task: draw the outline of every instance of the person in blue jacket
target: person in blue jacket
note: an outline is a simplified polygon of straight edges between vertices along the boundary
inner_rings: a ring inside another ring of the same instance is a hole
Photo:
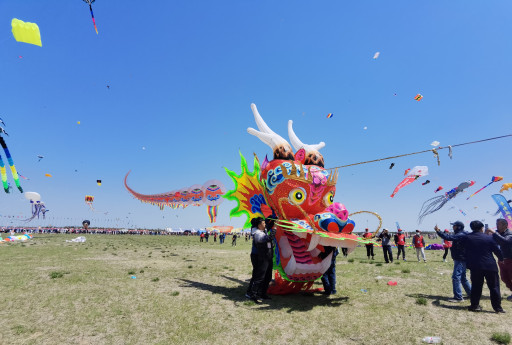
[[[461,239],[469,234],[469,232],[464,231],[464,225],[461,221],[457,221],[451,224],[453,228],[454,234],[444,233],[436,226],[435,229],[438,236],[445,240],[452,241],[451,255],[454,265],[452,276],[453,292],[454,297],[448,301],[452,302],[463,302],[461,283],[468,297],[471,295],[471,285],[466,276],[466,255],[464,246]]]

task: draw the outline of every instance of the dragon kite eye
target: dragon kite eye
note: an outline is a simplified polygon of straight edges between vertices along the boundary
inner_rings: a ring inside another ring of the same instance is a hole
[[[334,192],[332,191],[330,192],[324,196],[324,203],[326,207],[328,207],[334,203]]]
[[[292,204],[296,205],[300,205],[301,204],[305,201],[307,194],[303,188],[294,188],[289,194],[289,200]]]

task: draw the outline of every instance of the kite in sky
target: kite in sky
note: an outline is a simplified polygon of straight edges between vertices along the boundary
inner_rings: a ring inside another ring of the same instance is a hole
[[[389,169],[392,169],[393,168],[395,164],[393,163],[391,163]]]
[[[9,135],[2,126],[6,126],[2,119],[0,119],[0,144],[2,147],[6,156],[8,163],[10,167],[12,176],[19,191],[23,194],[23,190],[20,184],[18,175],[11,156],[4,139],[1,134]],[[0,173],[4,190],[7,193],[9,193],[9,186],[7,180],[6,168],[1,155],[0,156]]]
[[[501,193],[506,190],[508,190],[512,188],[512,183],[504,183],[501,188],[499,192]]]
[[[102,182],[102,180],[97,180],[96,182],[98,186],[101,186]]]
[[[443,188],[444,187],[440,186],[435,190],[435,194],[436,193],[441,190],[443,190]]]
[[[380,55],[380,52],[376,52],[373,57],[373,59],[377,59]]]
[[[18,19],[13,18],[11,23],[12,31],[14,37],[17,42],[22,42],[35,45],[42,47],[41,38],[39,28],[37,24],[28,22],[24,22]]]
[[[469,181],[458,184],[460,185],[456,187],[447,192],[443,195],[437,196],[429,199],[424,202],[419,213],[418,222],[421,223],[424,218],[428,215],[433,213],[439,210],[449,201],[455,197],[469,187],[474,185],[474,181]]]
[[[96,0],[82,0],[89,5],[90,13],[91,13],[92,21],[96,32],[98,35],[98,30],[96,26],[95,20],[92,8],[92,3],[96,2],[94,1]]]
[[[426,166],[415,166],[414,168],[406,170],[406,176],[404,180],[398,184],[391,195],[391,197],[394,197],[397,192],[402,188],[408,185],[420,177],[429,175],[428,174],[428,167]]]
[[[24,193],[25,198],[30,201],[31,206],[32,216],[24,221],[28,222],[32,220],[37,216],[38,220],[41,214],[44,220],[45,218],[45,213],[50,211],[46,209],[44,202],[41,201],[41,197],[39,193],[33,192],[28,192]]]
[[[93,203],[94,201],[94,196],[88,195],[86,195],[85,198],[85,203],[89,206],[92,211],[94,211]]]
[[[45,176],[48,177],[52,177],[52,175],[48,173],[46,173]]]
[[[329,113],[327,116],[327,118],[332,118],[333,117],[333,113]]]
[[[430,183],[430,180],[426,180],[423,184],[422,182],[422,185],[425,185]]]
[[[417,94],[414,98],[416,101],[420,101],[423,97],[421,94]]]
[[[39,162],[45,157],[41,155],[40,155],[36,156],[38,157],[38,162]]]
[[[503,180],[503,177],[499,176],[493,176],[491,180],[491,182],[486,185],[469,196],[466,200],[469,200],[470,198],[478,193],[493,183],[498,182]]]

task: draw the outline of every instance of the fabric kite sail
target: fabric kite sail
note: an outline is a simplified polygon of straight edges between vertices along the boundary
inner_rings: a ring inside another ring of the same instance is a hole
[[[429,199],[424,202],[419,213],[418,223],[421,223],[424,218],[428,215],[433,213],[439,210],[449,201],[454,198],[459,194],[469,187],[474,185],[474,181],[468,181],[458,184],[460,185],[456,187],[447,192],[443,195],[437,196]],[[460,212],[464,214],[463,210]]]
[[[493,176],[491,180],[491,182],[486,185],[469,196],[466,200],[468,200],[475,195],[493,183],[498,182],[503,180],[503,177],[499,176]]]
[[[512,209],[510,205],[504,196],[500,194],[495,194],[491,196],[498,206],[500,211],[502,214],[504,219],[506,219],[508,223],[508,228],[511,229],[512,227]]]
[[[13,160],[5,142],[2,136],[0,134],[0,144],[2,147],[7,158],[8,163],[10,167],[12,176],[14,180],[15,184],[20,192],[23,193],[23,190],[20,184],[19,177],[16,170]],[[9,186],[7,180],[6,168],[1,155],[0,156],[0,173],[4,190],[7,193],[9,193]],[[2,132],[5,133],[5,131]]]
[[[414,168],[405,170],[407,174],[405,178],[405,179],[400,182],[396,187],[391,195],[392,199],[400,189],[410,184],[420,177],[428,175],[428,167],[426,166],[415,166]]]

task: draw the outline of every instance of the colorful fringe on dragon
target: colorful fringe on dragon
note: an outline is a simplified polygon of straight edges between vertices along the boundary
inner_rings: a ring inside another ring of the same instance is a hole
[[[283,294],[319,291],[312,288],[314,281],[320,278],[330,266],[332,253],[323,259],[318,255],[325,251],[325,247],[345,247],[350,252],[360,243],[372,242],[352,234],[355,224],[349,217],[349,213],[343,204],[334,202],[338,174],[337,170],[325,170],[324,160],[319,150],[325,146],[324,142],[314,145],[303,144],[293,131],[291,119],[288,123],[288,134],[291,142],[296,151],[294,155],[289,143],[269,128],[260,115],[255,105],[250,104],[258,129],[248,128],[248,133],[257,137],[273,149],[273,159],[269,162],[266,158],[261,165],[255,154],[254,171],[250,172],[245,159],[241,154],[241,174],[225,169],[235,184],[235,189],[226,193],[225,198],[236,201],[238,206],[231,210],[230,216],[248,216],[244,227],[250,227],[250,219],[257,217],[268,217],[277,218],[276,224],[275,249],[274,257],[275,281],[269,288],[268,294]],[[380,222],[377,232],[380,228],[382,221],[377,214],[367,211],[353,213],[370,213],[376,216]]]

